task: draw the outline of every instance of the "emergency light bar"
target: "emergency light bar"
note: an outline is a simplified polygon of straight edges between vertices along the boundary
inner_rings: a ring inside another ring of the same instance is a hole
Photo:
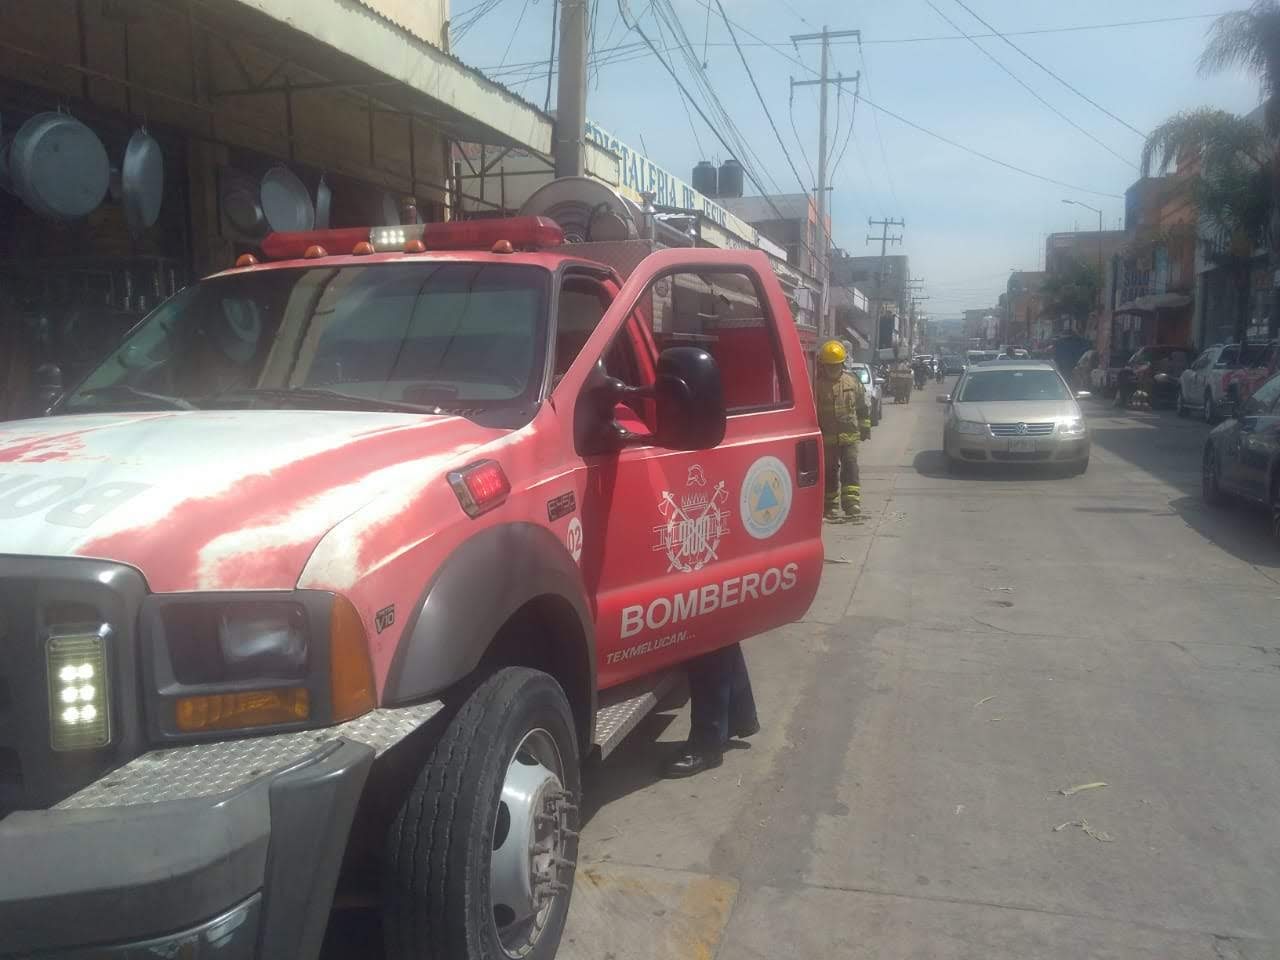
[[[312,246],[321,247],[330,254],[368,253],[367,249],[356,250],[357,245],[370,244],[376,252],[420,252],[419,245],[427,250],[492,250],[496,244],[506,240],[514,250],[530,250],[559,245],[564,242],[564,233],[555,221],[542,216],[522,216],[509,218],[422,224],[414,224],[271,233],[262,242],[262,249],[267,258],[273,260],[301,259]]]

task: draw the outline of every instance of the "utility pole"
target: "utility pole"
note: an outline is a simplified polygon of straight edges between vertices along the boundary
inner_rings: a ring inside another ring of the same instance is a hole
[[[553,157],[556,177],[582,176],[584,172],[584,137],[586,117],[587,74],[588,0],[557,0],[560,4],[559,69],[553,147]]]
[[[922,336],[918,342],[915,338],[917,319],[917,314],[916,305],[921,302],[929,300],[930,296],[914,296],[910,298],[911,308],[911,336],[909,354],[914,356],[915,350],[915,343],[924,341]]]
[[[904,293],[910,294],[910,321],[908,341],[910,345],[910,354],[915,354],[915,344],[923,341],[923,337],[917,338],[917,318],[916,303],[929,299],[927,296],[915,296],[924,285],[924,278],[909,278],[904,285]]]
[[[881,226],[882,230],[882,237],[867,236],[868,243],[878,240],[882,243],[876,281],[875,309],[873,313],[873,357],[878,360],[881,347],[880,338],[880,318],[883,307],[882,291],[887,245],[891,243],[902,243],[902,235],[891,237],[888,230],[892,227],[905,227],[905,220],[890,218],[878,220],[868,218],[869,227]]]
[[[858,81],[858,73],[848,79],[842,76],[829,78],[829,48],[831,38],[860,37],[860,30],[831,31],[825,24],[820,33],[792,35],[790,39],[797,50],[799,42],[821,40],[820,72],[817,80],[799,81],[791,80],[792,87],[818,85],[820,93],[817,200],[820,241],[820,263],[822,287],[820,301],[820,334],[830,336],[834,332],[828,318],[830,275],[830,232],[827,226],[828,197],[827,136],[828,85]]]

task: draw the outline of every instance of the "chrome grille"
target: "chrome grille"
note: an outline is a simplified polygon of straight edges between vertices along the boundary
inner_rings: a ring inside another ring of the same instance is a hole
[[[1054,422],[1011,422],[1009,423],[993,423],[989,425],[993,435],[999,437],[1036,436],[1045,436],[1052,435],[1054,431]]]

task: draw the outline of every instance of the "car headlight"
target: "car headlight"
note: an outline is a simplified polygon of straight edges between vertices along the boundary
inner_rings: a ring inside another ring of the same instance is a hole
[[[1081,436],[1085,434],[1086,430],[1086,425],[1083,418],[1070,418],[1065,420],[1059,421],[1058,429],[1059,434],[1065,436]]]
[[[988,428],[985,422],[969,421],[961,419],[955,421],[955,429],[959,434],[984,435],[988,432]]]
[[[149,598],[143,612],[145,653],[144,666],[149,688],[148,725],[154,739],[195,738],[224,731],[257,732],[317,726],[349,720],[375,706],[375,689],[364,625],[352,604],[344,597],[317,591],[297,591],[289,593],[157,596]]]

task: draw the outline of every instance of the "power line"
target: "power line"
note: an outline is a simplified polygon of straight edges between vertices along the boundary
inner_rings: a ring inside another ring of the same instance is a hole
[[[834,180],[835,174],[846,152],[853,134],[856,115],[856,108],[859,97],[860,78],[855,84],[855,89],[846,138],[834,160],[829,175],[829,179]]]
[[[555,64],[555,58],[557,39],[558,14],[559,6],[558,0],[553,0],[552,7],[552,17],[550,51],[547,64],[547,82],[544,103],[544,113],[549,109],[552,85],[552,80]]]
[[[809,173],[811,182],[816,182],[816,175],[811,164],[809,162],[797,130],[794,117],[794,91],[795,87],[794,80],[792,76],[790,85],[788,111],[790,124],[797,147]]]
[[[516,36],[518,35],[520,26],[523,20],[529,4],[529,0],[525,0],[518,17],[503,55],[502,61],[499,66],[501,67],[510,51],[512,45]]]
[[[1145,138],[1146,135],[1079,90],[1010,40],[979,15],[962,0],[955,0],[960,6],[989,30],[1024,57],[1078,96],[1102,112],[1134,133]]]
[[[1114,199],[1123,199],[1120,195],[1098,191],[1072,184],[1044,175],[1033,172],[1013,164],[1003,161],[930,130],[886,108],[880,106],[863,96],[861,101],[873,109],[937,140],[1002,167],[1035,179],[1086,194]]]
[[[1081,133],[1121,161],[1137,169],[1137,165],[1123,156],[1090,132],[1078,124],[1046,99],[973,38],[968,37],[973,46],[1044,106],[1076,130]],[[931,0],[924,0],[929,7],[954,29],[962,29],[952,20]]]
[[[653,42],[640,26],[638,21],[633,25],[626,22],[625,12],[621,14],[625,25],[630,30],[635,30],[649,47],[680,90],[688,97],[690,103],[724,148],[728,151],[733,152],[725,137],[711,122],[702,108],[688,93],[672,66],[659,53]],[[780,210],[749,167],[744,166],[744,175],[760,193],[762,198],[780,220],[786,219]],[[821,263],[825,260],[802,238],[801,245]],[[620,13],[626,0],[618,0]]]
[[[873,125],[875,129],[886,180],[890,188],[890,193],[895,202],[895,206],[900,209],[905,209],[897,194],[891,168],[887,158],[887,153],[878,121],[878,114],[873,114]],[[860,46],[859,55],[862,76],[866,78],[866,83],[869,94],[871,92],[868,66]]]
[[[1182,22],[1215,18],[1219,13],[1207,13],[1172,17],[1145,19],[1108,23],[990,33],[957,34],[873,39],[864,39],[861,45],[884,45],[907,44],[942,41],[966,41],[972,39],[1004,39],[1011,37],[1048,35],[1075,32],[1093,31]],[[779,44],[764,40],[748,30],[740,22],[732,21],[738,31],[754,39],[739,42],[742,47],[762,47],[770,49],[794,63],[803,67],[816,75],[816,71],[794,58]],[[609,55],[622,49],[643,46],[638,43],[607,47],[619,21],[616,11],[610,27],[596,51],[597,55]],[[506,67],[526,67],[545,62],[540,59],[511,64]],[[856,40],[833,40],[831,46],[856,45]],[[732,47],[732,42],[707,42],[707,47]],[[501,0],[483,0],[478,6],[495,6]],[[494,67],[478,67],[482,72],[491,73]],[[697,0],[711,13],[711,4]]]
[[[808,190],[804,180],[800,175],[780,134],[769,109],[762,95],[752,71],[740,46],[736,46],[736,35],[725,13],[721,0],[715,0],[717,6],[729,32],[731,39],[733,39],[744,69],[750,81],[756,96],[765,114],[775,138],[802,192],[807,194]]]

